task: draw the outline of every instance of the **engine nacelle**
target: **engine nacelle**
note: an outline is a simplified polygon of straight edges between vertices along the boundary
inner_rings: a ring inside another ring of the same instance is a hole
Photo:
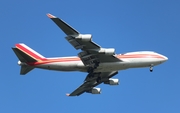
[[[115,55],[115,49],[114,48],[110,48],[106,49],[105,48],[101,48],[99,51],[99,53],[109,55]]]
[[[88,90],[88,93],[96,94],[100,94],[101,93],[101,89],[99,88],[94,88],[96,87],[92,88],[89,92]]]
[[[119,79],[114,79],[110,78],[109,80],[104,82],[104,84],[115,85],[119,85]]]
[[[80,34],[76,37],[74,38],[77,39],[81,40],[85,42],[91,41],[92,37],[92,35],[90,34]]]

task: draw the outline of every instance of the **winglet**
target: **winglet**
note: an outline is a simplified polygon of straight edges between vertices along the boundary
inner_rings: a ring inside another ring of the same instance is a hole
[[[66,96],[70,96],[71,95],[67,93]]]
[[[50,18],[55,18],[57,17],[49,13],[46,15]]]

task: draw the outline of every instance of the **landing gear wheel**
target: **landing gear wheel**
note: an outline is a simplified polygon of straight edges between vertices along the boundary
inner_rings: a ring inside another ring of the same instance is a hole
[[[98,67],[100,62],[98,61],[93,61],[94,65],[94,66],[88,68],[87,71],[89,74],[89,78],[94,77],[94,70]]]
[[[94,61],[94,69],[96,69],[99,65],[100,62],[98,61]]]
[[[89,78],[93,78],[94,77],[94,73],[89,73]]]
[[[91,67],[89,67],[87,71],[89,73],[93,73],[94,69]]]
[[[90,67],[87,69],[88,74],[89,72],[88,76],[89,78],[93,78],[94,77],[94,73],[92,72],[94,72],[94,68]]]
[[[101,80],[101,77],[99,77],[96,79],[96,80],[98,84]]]
[[[153,67],[151,65],[150,70],[150,72],[153,72]]]

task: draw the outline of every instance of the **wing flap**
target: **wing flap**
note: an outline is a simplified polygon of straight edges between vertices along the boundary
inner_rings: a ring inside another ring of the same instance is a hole
[[[82,45],[78,42],[71,36],[67,36],[69,37],[66,37],[66,39],[76,50],[84,48],[83,47],[83,45]]]
[[[75,49],[89,50],[90,49],[99,49],[100,47],[100,46],[92,41],[85,42],[80,40],[75,39],[75,37],[71,36],[67,36],[66,39]]]

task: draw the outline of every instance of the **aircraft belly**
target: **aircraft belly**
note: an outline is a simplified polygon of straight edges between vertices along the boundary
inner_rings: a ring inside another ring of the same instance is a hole
[[[122,70],[130,68],[146,67],[149,67],[151,65],[155,65],[153,66],[163,63],[158,60],[160,59],[154,58],[135,58],[137,59],[131,58],[133,59],[122,59],[122,61],[120,62],[104,63],[101,63],[99,67],[94,71],[99,72],[104,72],[115,71]]]
[[[111,63],[101,63],[97,69],[96,68],[95,72],[107,72],[114,71],[123,70],[129,68],[129,63],[127,62],[113,62]]]
[[[49,63],[36,66],[38,68],[46,69],[50,70],[65,71],[78,71],[77,68],[77,62],[57,62],[53,63]]]

